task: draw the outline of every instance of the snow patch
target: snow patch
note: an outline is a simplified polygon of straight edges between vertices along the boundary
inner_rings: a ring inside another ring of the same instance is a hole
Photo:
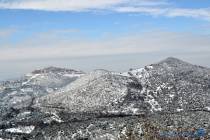
[[[121,132],[122,135],[126,136],[127,139],[127,128],[125,126]]]
[[[205,107],[205,110],[206,108],[209,112],[210,111],[210,107]]]
[[[25,76],[30,77],[27,81],[22,83],[22,85],[26,85],[27,84],[32,80],[38,77],[39,76],[41,75],[39,74],[33,74],[35,75],[31,74],[28,74]]]
[[[16,92],[18,91],[12,91],[12,92],[8,94],[8,95],[12,96],[18,93]]]
[[[179,112],[183,111],[183,109],[179,109],[178,107],[177,111]]]
[[[33,92],[33,89],[31,88],[25,88],[20,90],[23,92]]]
[[[29,111],[24,111],[26,112],[22,112],[21,114],[18,114],[18,116],[25,116],[31,114],[31,112]]]
[[[85,74],[64,74],[64,76],[72,78],[75,77],[80,77]]]
[[[152,99],[145,101],[147,102],[151,105],[151,109],[152,113],[154,111],[162,111],[162,109],[158,102],[153,98]]]
[[[138,114],[136,113],[140,110],[137,108],[131,108],[131,110],[134,114]]]
[[[57,122],[61,123],[62,122],[64,121],[62,120],[61,119],[61,118],[57,116],[52,116],[51,119],[56,121]]]
[[[6,132],[15,133],[19,133],[30,134],[35,128],[35,126],[19,126],[21,127],[14,128],[10,128],[5,130]]]
[[[153,69],[153,66],[151,65],[145,67],[148,69]]]
[[[0,86],[0,91],[3,91],[5,88],[6,87]]]
[[[123,109],[123,113],[130,114],[128,113],[137,114],[139,113],[139,108],[134,107],[134,104],[131,104],[131,105]]]
[[[45,123],[49,123],[53,121],[59,122],[60,123],[65,122],[55,113],[57,112],[50,112],[52,113],[49,113],[53,115],[51,117],[46,119],[44,122]]]
[[[105,134],[100,136],[98,139],[103,140],[107,139],[112,140],[116,140],[116,138],[112,135],[108,133]]]
[[[173,94],[169,94],[170,99],[171,98],[174,98],[175,95]]]

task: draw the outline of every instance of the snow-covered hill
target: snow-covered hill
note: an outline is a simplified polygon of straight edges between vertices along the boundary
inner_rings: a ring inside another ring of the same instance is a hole
[[[131,138],[135,140],[142,140],[149,136],[159,135],[161,131],[169,130],[174,131],[179,128],[183,129],[202,128],[206,131],[205,136],[209,132],[210,124],[210,69],[199,66],[193,65],[175,58],[168,58],[158,63],[149,65],[139,69],[133,69],[124,73],[111,72],[106,70],[96,70],[86,74],[80,71],[70,70],[51,67],[41,70],[37,70],[17,81],[11,81],[5,82],[0,85],[1,108],[2,112],[0,126],[0,138],[10,138],[15,137],[19,139],[62,139],[67,140],[71,139],[104,140],[125,140]],[[7,109],[2,108],[7,105]]]
[[[61,91],[50,94],[41,98],[39,102],[44,109],[57,108],[62,108],[68,112],[72,112],[76,113],[80,112],[88,112],[103,113],[118,114],[122,113],[129,114],[137,113],[139,109],[136,106],[135,102],[127,103],[128,94],[132,94],[130,89],[134,89],[133,93],[136,97],[140,96],[141,89],[132,88],[132,84],[136,84],[138,86],[136,82],[131,77],[123,76],[119,74],[107,71],[101,70],[96,70],[82,77],[71,83],[65,87]]]
[[[142,69],[138,69],[129,71],[128,74],[129,76],[138,78],[144,88],[144,93],[151,98],[151,103],[153,102],[158,105],[152,109],[154,110],[158,110],[174,112],[199,109],[205,109],[209,108],[210,104],[210,69],[199,66],[196,66],[183,61],[179,60],[175,58],[168,58],[159,63],[150,65]]]

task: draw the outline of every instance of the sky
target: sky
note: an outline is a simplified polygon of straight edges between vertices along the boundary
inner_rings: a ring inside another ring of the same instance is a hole
[[[50,66],[56,66],[88,71],[101,68],[116,71],[126,71],[130,68],[139,68],[149,64],[157,62],[168,57],[176,57],[194,64],[210,67],[210,0],[112,0],[0,0],[0,80],[10,79],[19,77],[33,70]]]

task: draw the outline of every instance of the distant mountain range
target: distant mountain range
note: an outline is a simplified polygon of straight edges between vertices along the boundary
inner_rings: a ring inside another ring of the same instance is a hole
[[[138,140],[159,139],[168,138],[170,136],[161,135],[165,132],[176,132],[194,130],[202,128],[205,132],[205,138],[210,134],[210,69],[204,67],[193,65],[175,58],[170,57],[156,64],[152,64],[139,69],[131,69],[127,72],[121,73],[104,70],[98,70],[88,73],[76,70],[52,67],[34,71],[17,80],[6,81],[0,83],[0,140],[14,139],[21,140],[116,140]],[[171,135],[170,137],[178,137],[175,135]],[[184,135],[177,135],[180,137],[184,137]],[[186,133],[185,137],[190,137]]]

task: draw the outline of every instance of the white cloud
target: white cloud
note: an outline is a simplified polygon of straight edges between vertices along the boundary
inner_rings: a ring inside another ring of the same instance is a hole
[[[176,17],[186,17],[199,18],[203,19],[208,20],[210,21],[210,9],[202,8],[204,9],[191,9],[173,8],[168,8],[150,7],[120,7],[115,9],[117,12],[132,13],[142,13],[151,15],[156,16]]]
[[[210,47],[209,49],[210,41],[210,36],[188,33],[180,32],[182,33],[176,32],[155,31],[151,32],[147,32],[135,35],[133,34],[129,34],[124,36],[106,37],[97,40],[89,39],[82,37],[78,37],[77,39],[71,40],[61,35],[57,36],[50,36],[50,34],[55,34],[52,32],[37,35],[18,43],[13,46],[7,46],[0,48],[0,61],[30,60],[31,59],[42,59],[40,60],[55,58],[55,59],[62,58],[78,57],[104,55],[129,54],[135,53],[168,52],[180,53],[185,52],[191,53],[200,52],[210,52]]]
[[[30,9],[35,10],[56,11],[77,11],[75,12],[84,11],[89,11],[102,10],[115,12],[136,13],[147,14],[155,16],[177,17],[179,16],[183,17],[202,18],[200,19],[210,20],[210,9],[206,8],[195,9],[187,8],[182,8],[176,7],[176,3],[169,3],[169,1],[165,0],[15,0],[9,1],[11,0],[7,0],[5,1],[0,1],[0,8],[3,9]]]
[[[120,7],[113,9],[118,12],[131,13],[143,13],[152,15],[156,15],[156,16],[160,15],[164,15],[168,9],[164,9],[152,7]]]
[[[125,5],[142,6],[151,6],[168,5],[169,3],[165,0],[11,0],[7,0],[3,1],[0,1],[0,8],[11,9],[29,9],[40,10],[59,11],[79,11],[95,9],[108,9],[111,7],[117,7],[121,5]]]
[[[182,16],[186,17],[201,18],[208,20],[210,20],[210,9],[202,8],[204,9],[186,9],[177,8],[169,10],[168,10],[166,14],[167,16],[172,17]]]
[[[14,0],[16,1],[0,3],[0,7],[2,8],[15,9],[29,9],[40,10],[59,11],[80,11],[92,9],[103,9],[110,6],[123,3],[128,0],[24,0],[18,1],[20,0]]]

